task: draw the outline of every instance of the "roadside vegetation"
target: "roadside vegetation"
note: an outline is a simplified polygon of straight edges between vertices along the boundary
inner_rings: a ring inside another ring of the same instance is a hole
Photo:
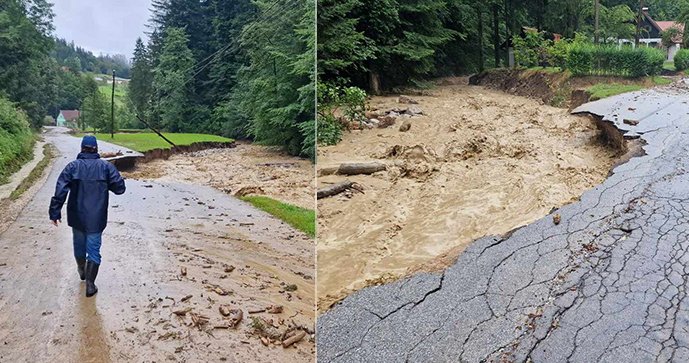
[[[640,83],[633,84],[611,83],[598,83],[586,89],[586,90],[590,95],[590,100],[592,101],[601,99],[624,93],[637,91],[648,88],[649,80],[651,85],[668,85],[673,82],[669,79],[657,76],[655,77],[650,77],[644,83],[642,79]]]
[[[98,133],[94,134],[98,140],[100,140],[123,146],[136,151],[143,152],[155,149],[168,149],[172,147],[169,143],[156,134],[151,132],[143,132],[139,133],[115,133],[113,140],[110,134],[104,133]],[[233,139],[215,135],[186,133],[163,133],[163,135],[178,146],[190,145],[199,142],[217,142],[230,143],[234,141]],[[75,134],[80,138],[85,134]]]
[[[246,196],[239,198],[251,204],[255,207],[264,211],[282,220],[297,229],[312,237],[315,237],[315,211],[284,203],[265,196]]]
[[[9,176],[13,173],[20,169],[23,164],[29,161],[33,158],[33,146],[35,141],[35,137],[31,129],[28,118],[24,112],[16,108],[15,104],[0,96],[0,184],[7,183]]]
[[[43,158],[38,163],[35,167],[25,179],[21,181],[17,187],[10,195],[10,200],[15,200],[18,198],[36,182],[41,176],[46,168],[54,157],[56,153],[54,147],[50,144],[45,144],[43,147]]]
[[[599,26],[596,31],[593,1],[535,0],[518,1],[426,0],[410,4],[391,1],[363,2],[356,0],[324,0],[318,2],[318,62],[319,144],[328,145],[339,142],[343,129],[357,121],[356,114],[345,114],[342,109],[359,107],[359,98],[350,96],[362,92],[364,96],[397,93],[410,88],[418,88],[437,77],[477,74],[489,69],[504,69],[510,67],[506,44],[513,45],[515,68],[573,77],[603,76],[620,79],[620,84],[600,85],[592,89],[598,98],[637,88],[628,83],[648,86],[647,78],[659,76],[663,72],[680,71],[689,67],[689,51],[680,51],[674,62],[668,61],[665,50],[643,45],[632,47],[636,37],[648,37],[646,29],[637,34],[635,23],[640,2],[633,0],[600,0]],[[646,3],[650,16],[657,20],[674,20],[680,25],[689,21],[689,0],[672,1],[654,0]],[[662,46],[670,48],[682,34],[678,28],[670,28],[662,32]],[[685,35],[681,48],[687,48],[689,37]],[[619,40],[626,40],[621,46]]]

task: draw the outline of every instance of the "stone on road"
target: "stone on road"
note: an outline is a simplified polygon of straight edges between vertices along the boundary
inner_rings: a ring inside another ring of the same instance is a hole
[[[308,328],[314,325],[313,294],[313,273],[313,240],[274,218],[237,199],[208,187],[127,180],[127,191],[123,196],[110,196],[109,223],[103,235],[103,260],[97,282],[99,293],[93,298],[84,298],[84,284],[79,280],[72,251],[71,232],[65,221],[57,228],[50,224],[47,211],[57,177],[65,165],[76,157],[80,147],[80,139],[63,133],[61,129],[52,129],[44,135],[59,151],[46,182],[16,219],[0,237],[0,362],[141,362],[146,361],[313,362],[313,344],[305,339],[290,349],[263,346],[258,337],[251,335],[251,321],[245,318],[236,329],[213,329],[226,324],[227,318],[218,313],[218,307],[225,304],[245,311],[258,306],[283,305],[285,311],[279,317],[293,316],[296,323]],[[104,151],[125,150],[99,139],[99,148]],[[298,291],[287,293],[279,283],[298,285]],[[189,314],[177,316],[172,311],[188,308]],[[229,292],[224,297],[216,293],[217,289]],[[250,221],[252,226],[241,226]]]
[[[621,95],[584,105],[573,112],[597,115],[611,123],[628,137],[640,137],[648,144],[644,146],[645,154],[617,167],[603,184],[585,193],[579,202],[558,209],[562,222],[554,224],[552,215],[515,231],[509,236],[484,238],[476,241],[443,274],[423,274],[391,284],[365,289],[350,296],[318,319],[318,362],[612,362],[689,361],[689,280],[689,116],[689,92],[671,87]]]

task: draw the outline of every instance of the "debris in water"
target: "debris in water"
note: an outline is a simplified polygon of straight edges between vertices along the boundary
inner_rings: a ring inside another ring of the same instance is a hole
[[[190,294],[191,295],[187,295],[180,300],[182,302],[184,302],[192,298],[194,296]]]
[[[306,335],[306,331],[299,331],[294,335],[284,340],[283,340],[282,344],[283,348],[287,348],[303,339]]]
[[[628,125],[635,126],[639,124],[639,121],[637,120],[624,119],[623,122]]]
[[[180,309],[173,311],[174,314],[178,316],[184,316],[192,310],[192,308],[190,307],[185,307],[187,308]]]
[[[268,307],[267,312],[271,314],[279,314],[283,312],[283,306],[277,305],[270,305],[272,306]]]

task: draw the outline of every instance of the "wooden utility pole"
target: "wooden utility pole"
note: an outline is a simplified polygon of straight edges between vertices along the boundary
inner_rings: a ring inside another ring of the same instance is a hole
[[[635,39],[635,47],[639,47],[640,39],[641,24],[643,19],[643,14],[644,2],[645,1],[641,0],[639,2],[639,6],[637,22],[636,28]]]
[[[599,44],[600,38],[599,31],[600,33],[600,25],[599,21],[600,11],[600,0],[594,0],[595,12],[595,25],[594,38],[594,42],[597,46]]]
[[[500,40],[499,31],[499,17],[498,19],[499,13],[498,4],[494,2],[492,7],[493,13],[493,33],[494,51],[495,67],[498,68],[500,64],[499,44]]]
[[[483,42],[483,16],[482,3],[479,2],[477,5],[478,25],[478,33],[479,63],[479,70],[480,72],[484,71],[485,67],[484,55]]]
[[[113,70],[112,73],[112,86],[111,107],[111,139],[114,139],[114,121],[115,91],[115,70]]]

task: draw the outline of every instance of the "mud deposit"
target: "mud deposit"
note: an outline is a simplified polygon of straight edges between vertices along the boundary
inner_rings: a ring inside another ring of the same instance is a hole
[[[235,148],[223,149],[211,149],[174,155],[167,159],[138,164],[134,171],[124,174],[131,179],[147,179],[165,182],[177,182],[210,186],[233,195],[244,188],[252,194],[266,195],[275,199],[310,209],[314,209],[314,175],[313,166],[310,161],[290,156],[263,146],[239,142]]]
[[[414,96],[425,116],[398,119],[396,124],[386,129],[372,129],[347,133],[341,143],[335,146],[319,148],[319,170],[334,167],[341,163],[378,161],[387,164],[387,170],[370,175],[349,176],[330,175],[319,177],[319,188],[348,179],[362,186],[364,193],[349,193],[319,200],[318,275],[317,292],[320,312],[352,291],[368,285],[387,281],[417,270],[435,270],[445,267],[456,258],[471,241],[486,235],[500,235],[541,218],[553,208],[575,201],[585,190],[603,182],[618,153],[600,143],[599,132],[592,119],[568,115],[567,110],[544,106],[540,102],[483,88],[460,85],[444,85],[423,96]],[[382,111],[407,106],[397,103],[397,97],[378,97],[370,105]],[[412,124],[408,132],[399,132],[399,126],[407,120]]]
[[[6,229],[0,236],[0,362],[314,362],[314,240],[273,217],[210,187],[167,182],[127,180],[127,193],[110,198],[108,226],[103,234],[103,261],[96,282],[100,290],[94,298],[84,298],[84,283],[79,280],[73,257],[70,229],[64,223],[57,228],[48,223],[46,211],[58,175],[79,150],[79,140],[55,128],[45,136],[59,151],[44,183],[38,183],[22,196],[20,213],[5,218],[7,210],[0,207],[0,220]],[[104,151],[107,142],[100,142],[99,147]],[[292,346],[284,343],[299,338]]]

